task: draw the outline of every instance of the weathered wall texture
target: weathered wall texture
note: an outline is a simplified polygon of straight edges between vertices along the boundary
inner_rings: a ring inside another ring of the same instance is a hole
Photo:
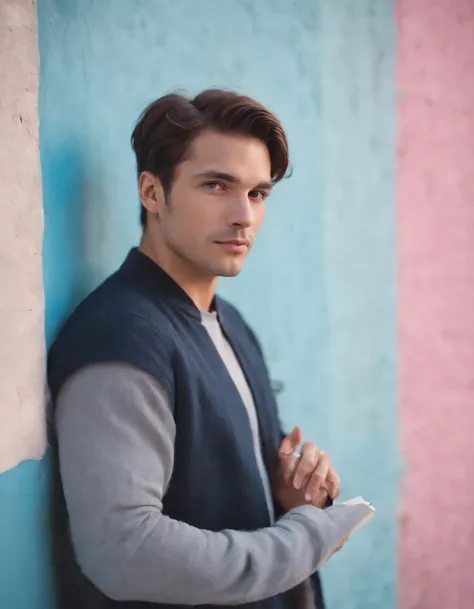
[[[30,0],[0,0],[0,609],[54,609],[48,519],[48,459],[34,460],[42,456],[45,448],[44,385],[44,306],[41,253],[43,225],[38,138],[38,60],[35,4]]]
[[[399,117],[398,192],[400,290],[399,314],[400,326],[400,403],[402,448],[406,464],[401,511],[400,574],[401,608],[406,609],[474,608],[474,443],[473,439],[474,425],[474,3],[470,0],[398,0],[399,53],[398,76],[400,102]]]
[[[45,447],[44,418],[44,306],[41,251],[43,226],[40,171],[39,163],[37,95],[38,91],[38,60],[35,7],[31,0],[2,0],[0,6],[0,259],[0,472],[12,467],[25,458],[42,456]]]

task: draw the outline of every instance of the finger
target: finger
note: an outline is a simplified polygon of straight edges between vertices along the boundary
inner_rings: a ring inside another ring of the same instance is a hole
[[[301,456],[295,470],[293,478],[293,485],[295,489],[301,489],[306,478],[311,475],[314,470],[317,466],[319,461],[319,452],[316,446],[313,442],[308,442],[303,445],[301,452]]]
[[[339,496],[340,492],[340,479],[338,475],[331,466],[330,466],[325,482],[328,490],[328,494],[330,498],[334,500]]]
[[[293,454],[298,448],[301,442],[302,434],[300,427],[295,427],[291,433],[285,437],[281,444],[279,453],[280,459],[281,473],[286,483],[289,483],[292,478],[298,462],[299,458]]]
[[[321,451],[319,451],[318,463],[311,474],[307,485],[305,497],[306,501],[311,501],[313,496],[322,488],[327,488],[326,480],[330,466],[330,460],[329,456]]]
[[[326,489],[324,487],[320,487],[317,491],[310,496],[306,491],[305,494],[305,502],[321,509],[323,509],[327,504],[328,497]]]
[[[286,484],[291,484],[292,478],[293,480],[294,473],[299,462],[299,457],[294,455],[290,455],[292,456],[282,458],[280,462],[280,471],[283,478]]]
[[[302,438],[302,433],[300,427],[295,427],[291,433],[284,438],[280,446],[279,453],[280,457],[288,457],[292,455],[298,448],[301,442]]]

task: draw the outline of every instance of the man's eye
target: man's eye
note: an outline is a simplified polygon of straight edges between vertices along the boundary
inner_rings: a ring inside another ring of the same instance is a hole
[[[254,190],[249,192],[249,197],[251,198],[255,198],[259,199],[264,200],[268,197],[268,193],[264,191],[256,190]]]
[[[217,191],[222,189],[222,187],[219,183],[215,182],[209,182],[204,184],[204,187],[210,190]]]

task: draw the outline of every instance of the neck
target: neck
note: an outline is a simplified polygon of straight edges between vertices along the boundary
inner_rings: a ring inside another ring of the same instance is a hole
[[[204,311],[209,311],[215,294],[217,281],[217,277],[200,275],[196,268],[183,259],[179,257],[168,248],[162,247],[143,236],[138,249],[163,269],[181,288],[188,296],[199,310]]]

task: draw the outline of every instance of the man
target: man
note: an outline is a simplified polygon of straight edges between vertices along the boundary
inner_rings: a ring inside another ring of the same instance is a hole
[[[291,609],[299,607],[323,607],[316,569],[327,559],[338,533],[329,528],[322,508],[339,493],[339,481],[327,456],[312,443],[305,443],[299,456],[295,453],[302,439],[298,428],[285,438],[281,431],[268,375],[258,341],[235,308],[215,295],[217,277],[238,275],[264,219],[266,197],[288,170],[288,142],[279,120],[255,100],[230,92],[211,89],[192,99],[172,94],[155,101],[143,112],[131,138],[137,161],[143,235],[138,249],[133,249],[122,266],[77,308],[59,335],[48,357],[48,378],[55,407],[54,420],[65,512],[74,553],[61,558],[67,609],[137,608],[149,603],[159,606],[251,604],[260,609]]]

